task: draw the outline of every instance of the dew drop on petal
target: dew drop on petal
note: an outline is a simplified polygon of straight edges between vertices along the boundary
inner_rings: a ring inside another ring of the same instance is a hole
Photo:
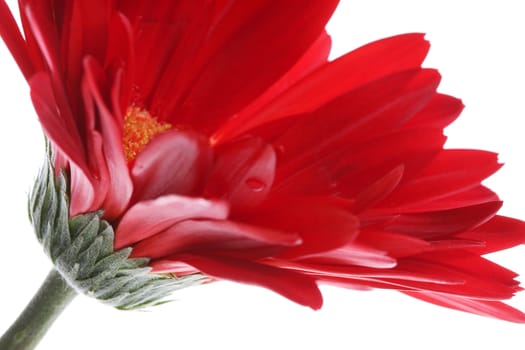
[[[255,192],[259,192],[263,191],[266,187],[266,183],[259,179],[251,177],[245,180],[245,183],[249,188]]]

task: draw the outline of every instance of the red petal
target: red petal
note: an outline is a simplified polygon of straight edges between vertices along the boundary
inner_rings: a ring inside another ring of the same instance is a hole
[[[372,184],[368,186],[355,197],[355,203],[353,209],[354,213],[357,213],[375,204],[382,199],[390,194],[398,185],[402,178],[404,171],[404,166],[401,165],[396,167],[376,181]]]
[[[297,158],[299,153],[304,158],[305,154],[314,159],[321,152],[329,153],[335,148],[369,139],[388,133],[396,132],[403,123],[423,107],[435,92],[440,78],[436,71],[415,69],[383,77],[346,93],[330,101],[314,112],[297,121],[290,129],[275,142],[278,147],[283,149],[283,160]],[[305,151],[305,145],[309,146]]]
[[[444,284],[446,285],[459,286],[463,285],[464,280],[452,275],[448,275],[442,271],[438,274],[424,268],[413,269],[409,271],[403,270],[396,268],[383,268],[379,269],[352,265],[328,264],[323,264],[311,263],[307,260],[303,261],[279,260],[269,262],[275,266],[299,271],[316,276],[319,281],[323,281],[325,277],[329,280],[336,278],[347,279],[355,283],[373,286],[377,286],[378,281],[394,289],[402,289],[407,287],[407,283],[409,284],[413,282],[422,283],[426,283],[431,286]],[[386,281],[396,281],[395,283]]]
[[[383,207],[380,203],[378,207],[366,209],[366,216],[377,215],[379,216],[387,214],[397,213],[401,211],[407,213],[429,212],[445,210],[476,205],[484,203],[498,201],[499,197],[492,191],[481,185],[480,185],[449,195],[447,195],[435,200],[425,201],[420,202],[415,205],[391,208],[392,207]]]
[[[217,22],[217,27],[210,36],[211,47],[202,55],[206,60],[198,74],[193,75],[197,78],[193,83],[187,96],[183,102],[183,109],[176,112],[183,122],[187,122],[204,131],[213,131],[223,120],[241,109],[271,86],[296,63],[323,31],[330,16],[336,7],[337,1],[329,0],[318,0],[310,1],[291,0],[283,2],[266,1],[248,16],[242,11],[231,11],[223,16],[222,20]],[[235,2],[233,9],[253,8],[252,2]],[[214,52],[214,39],[223,44]],[[233,32],[230,21],[234,22],[235,29]],[[279,59],[275,59],[275,53],[279,53]],[[227,35],[221,33],[226,28]],[[243,19],[242,25],[238,16]]]
[[[439,264],[448,268],[453,269],[458,272],[463,273],[473,278],[478,278],[490,283],[500,283],[508,288],[510,287],[513,291],[517,291],[519,282],[514,280],[518,275],[514,272],[499,265],[479,255],[453,249],[448,251],[441,251],[429,252],[419,255],[417,259]]]
[[[403,165],[404,170],[403,179],[411,178],[431,162],[434,157],[441,150],[446,138],[439,129],[410,129],[386,136],[381,137],[362,144],[353,149],[349,148],[337,166],[341,174],[338,180],[338,188],[345,196],[352,197],[362,192],[364,188],[372,185],[374,180],[383,176],[399,165]]]
[[[70,215],[73,216],[99,210],[101,207],[108,190],[108,184],[106,181],[98,182],[84,172],[75,163],[69,163],[70,187],[71,196],[70,201]]]
[[[400,135],[394,136],[405,121],[422,108],[435,91],[439,78],[436,72],[415,70],[400,73],[374,82],[331,102],[310,115],[300,119],[279,138],[274,141],[275,147],[281,151],[278,178],[285,177],[296,171],[302,171],[313,164],[323,162],[330,172],[334,172],[334,164],[343,163],[337,158],[348,158],[344,165],[350,169],[355,168],[355,164],[359,164],[357,160],[353,161],[356,152],[363,151],[370,152],[369,147],[382,151],[375,145],[366,145],[364,141],[376,139],[376,143],[381,142],[388,137],[391,141],[393,137],[401,139]],[[441,135],[439,138],[434,137],[423,143],[429,147],[438,144],[441,149],[443,139]],[[377,158],[366,158],[362,164],[367,164],[371,161],[386,161],[383,154]],[[406,140],[399,140],[402,145],[415,149],[416,140],[408,145]],[[391,152],[401,147],[392,145],[393,149],[386,149],[382,152]],[[442,133],[438,130],[427,129],[427,133]],[[405,162],[390,165],[388,171]],[[385,174],[375,174],[376,179]],[[414,130],[405,131],[416,134]]]
[[[303,242],[299,246],[290,248],[279,257],[284,258],[303,258],[310,255],[339,248],[353,241],[358,233],[358,221],[350,211],[334,204],[329,199],[304,197],[294,199],[268,202],[262,207],[258,208],[256,213],[243,219],[252,224],[269,227],[274,229],[298,233]]]
[[[179,261],[169,260],[159,259],[161,260],[154,260],[149,263],[149,265],[152,269],[152,273],[171,273],[177,276],[181,276],[199,273],[199,271],[193,267],[185,263]]]
[[[474,150],[443,150],[438,156],[434,158],[431,164],[414,179],[403,184],[391,195],[378,206],[384,208],[389,208],[396,212],[417,210],[420,211],[430,203],[432,205],[439,200],[464,191],[470,188],[476,187],[486,178],[498,170],[501,166],[497,161],[497,155],[489,152]]]
[[[95,112],[103,140],[104,156],[108,174],[107,181],[109,185],[108,191],[103,205],[105,218],[116,218],[123,212],[128,205],[132,192],[133,188],[122,146],[121,139],[122,141],[121,132],[114,120],[116,119],[109,110],[103,97],[104,93],[100,88],[103,73],[101,69],[95,61],[91,58],[85,59],[85,73],[83,81],[84,103],[87,111]]]
[[[178,222],[189,219],[207,218],[214,219],[225,219],[228,214],[228,206],[223,202],[192,198],[173,195],[168,195],[151,200],[140,202],[131,207],[124,215],[117,227],[115,235],[115,249],[119,249],[127,246],[163,231]]]
[[[385,278],[380,281],[397,285],[399,290],[403,290],[412,289],[424,291],[432,291],[462,296],[475,299],[488,300],[503,300],[511,298],[518,290],[515,286],[509,285],[492,280],[491,276],[486,276],[480,278],[461,272],[457,271],[453,268],[442,267],[435,264],[433,265],[422,265],[421,267],[429,270],[428,275],[431,276],[453,279],[454,278],[463,279],[463,283],[457,284],[441,284],[413,281],[404,278],[394,279]],[[413,267],[405,266],[402,268],[407,276],[411,274]]]
[[[374,287],[394,288],[402,291],[407,290],[433,291],[487,300],[497,300],[508,299],[519,290],[518,283],[512,279],[513,275],[507,270],[479,257],[475,257],[476,260],[469,261],[466,258],[464,263],[469,264],[475,262],[474,266],[462,266],[462,262],[456,262],[451,264],[447,261],[426,260],[410,257],[408,258],[398,259],[398,265],[394,268],[378,269],[374,268],[331,264],[313,264],[301,262],[276,262],[277,266],[299,270],[313,275],[322,281],[325,275],[329,281],[332,278],[347,278],[353,285],[360,279],[362,284]]]
[[[311,307],[313,309],[317,309],[321,308],[323,300],[320,292],[314,279],[300,273],[253,262],[231,258],[212,256],[206,257],[187,255],[177,256],[177,260],[184,262],[193,266],[204,273],[217,278],[264,287],[278,293],[291,300],[299,304]]]
[[[94,0],[89,2],[81,1],[67,2],[60,5],[50,5],[53,12],[57,11],[57,7],[61,7],[61,17],[53,13],[55,24],[59,31],[59,42],[61,47],[59,52],[61,55],[60,59],[62,76],[66,77],[69,89],[74,91],[81,83],[84,66],[83,61],[86,56],[94,57],[96,61],[104,63],[108,37],[112,7],[111,1],[105,0]],[[74,105],[78,102],[73,99],[71,102]],[[73,108],[77,110],[82,106],[74,106]]]
[[[444,128],[454,121],[460,114],[464,107],[463,103],[459,99],[449,96],[441,94],[436,94],[425,108],[410,120],[406,125],[408,127],[432,127],[440,129]]]
[[[174,106],[178,105],[195,75],[193,68],[199,52],[209,44],[205,42],[206,37],[210,32],[214,2],[176,1],[159,1],[153,7],[147,0],[139,4],[132,1],[119,2],[120,9],[131,22],[134,32],[133,41],[134,63],[127,72],[131,75],[127,78],[130,84],[129,88],[134,90],[131,97],[138,100],[132,102],[149,106],[150,111],[164,120],[173,121],[177,120],[178,114],[174,112]]]
[[[153,138],[148,144],[138,155],[131,170],[134,187],[133,202],[150,199],[168,194],[195,195],[201,188],[211,166],[212,156],[208,141],[198,134],[180,131],[167,131]]]
[[[374,247],[360,244],[356,241],[338,249],[309,256],[305,259],[300,259],[299,261],[311,264],[326,265],[346,265],[361,266],[378,269],[387,269],[395,267],[397,263],[396,259],[388,255],[388,251],[381,250]]]
[[[256,138],[246,138],[236,142],[223,145],[216,149],[216,160],[205,191],[207,197],[215,197],[228,200],[232,207],[232,211],[237,213],[242,212],[254,207],[264,199],[270,190],[273,183],[274,177],[276,158],[273,148]]]
[[[356,145],[349,144],[345,147],[333,148],[332,152],[323,157],[314,158],[303,164],[304,159],[278,167],[277,178],[273,190],[280,193],[317,195],[334,194],[343,195],[348,198],[353,198],[380,178],[402,165],[404,169],[404,177],[411,177],[431,162],[434,156],[439,153],[445,141],[445,137],[440,130],[432,129],[422,129],[416,130],[410,129],[384,136]]]
[[[46,14],[39,8],[42,4],[35,2],[30,3],[32,4],[22,7],[27,18],[27,24],[29,27],[26,32],[30,31],[27,37],[35,40],[35,50],[38,48],[41,52],[41,57],[46,61],[40,69],[49,71],[49,79],[52,85],[54,98],[49,101],[54,101],[62,119],[71,126],[70,132],[72,132],[74,137],[79,137],[77,125],[81,124],[82,114],[78,113],[73,113],[71,105],[74,101],[68,97],[61,73],[62,72],[59,55],[60,49],[60,43],[57,32],[56,23],[49,22],[55,18],[46,18]],[[50,17],[54,14],[48,14]]]
[[[525,313],[524,313],[501,302],[495,301],[476,300],[463,297],[439,293],[423,292],[417,291],[419,292],[404,292],[405,294],[418,299],[444,307],[488,317],[504,320],[517,323],[525,323]]]
[[[372,228],[360,229],[360,233],[355,242],[388,252],[389,255],[396,258],[419,254],[424,252],[430,248],[430,244],[426,241],[418,238],[403,234],[383,231]]]
[[[428,50],[429,46],[421,34],[406,34],[381,40],[365,45],[338,59],[323,66],[297,83],[277,98],[235,131],[235,134],[239,134],[260,124],[283,117],[312,111],[331,100],[349,91],[385,76],[398,72],[415,68],[420,66]]]
[[[468,230],[482,224],[495,215],[497,211],[501,208],[502,202],[497,201],[495,202],[490,202],[472,206],[440,211],[411,214],[402,214],[387,225],[386,229],[391,231],[409,234],[422,238],[436,238]]]
[[[34,72],[34,66],[28,53],[26,43],[10,10],[5,1],[0,1],[0,37],[1,37],[17,63],[26,80],[29,80]]]
[[[141,241],[133,248],[132,257],[146,257],[155,259],[187,252],[199,252],[208,251],[217,253],[222,250],[233,250],[235,254],[242,254],[242,250],[263,249],[266,245],[279,246],[294,246],[301,242],[298,234],[264,228],[231,221],[203,220],[185,220],[174,225],[162,232]]]
[[[525,244],[525,222],[515,219],[502,216],[496,216],[489,221],[471,231],[463,232],[456,236],[458,238],[484,242],[484,246],[480,247],[473,247],[468,249],[468,251],[478,254],[485,254],[502,250],[507,249],[520,244]]]
[[[265,108],[265,106],[279,95],[286,92],[292,85],[304,77],[323,64],[327,62],[328,57],[331,45],[331,40],[327,33],[323,32],[317,40],[296,64],[272,86],[239,113],[233,118],[228,119],[212,137],[215,142],[223,142],[234,135],[238,135],[238,131],[244,128],[245,125],[251,123],[254,114]]]
[[[109,185],[107,179],[107,170],[103,161],[102,142],[101,136],[98,132],[90,130],[88,134],[90,142],[89,151],[94,163],[97,164],[98,180],[94,178],[84,154],[84,148],[73,121],[58,112],[53,93],[53,88],[47,75],[43,73],[38,73],[30,79],[31,95],[33,104],[43,128],[50,139],[57,148],[56,152],[63,153],[58,158],[64,158],[71,162],[69,165],[71,177],[71,197],[70,210],[71,216],[99,209],[107,193]]]
[[[433,240],[428,241],[431,247],[427,251],[451,251],[460,249],[463,250],[474,247],[483,247],[485,244],[481,241],[460,239],[452,237],[453,238],[449,238]]]
[[[72,161],[87,172],[87,166],[82,141],[73,120],[68,118],[60,113],[56,104],[53,86],[49,76],[45,73],[37,73],[30,79],[29,83],[31,90],[31,96],[33,104],[43,128],[46,134],[61,151]]]
[[[132,101],[136,97],[134,87],[134,77],[133,73],[136,66],[136,56],[132,46],[133,42],[133,34],[131,26],[126,17],[121,13],[114,13],[111,19],[107,51],[105,61],[105,65],[109,74],[113,76],[113,86],[111,89],[111,102],[114,114],[120,116],[124,116],[126,111],[129,106],[139,101]],[[121,129],[125,118],[116,118],[118,124]],[[122,66],[122,62],[125,62],[125,70]]]

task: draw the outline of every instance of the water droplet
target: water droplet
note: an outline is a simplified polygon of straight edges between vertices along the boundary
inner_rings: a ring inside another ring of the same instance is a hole
[[[245,184],[252,190],[255,192],[259,192],[263,191],[266,187],[266,185],[262,180],[255,178],[249,178],[245,180]]]

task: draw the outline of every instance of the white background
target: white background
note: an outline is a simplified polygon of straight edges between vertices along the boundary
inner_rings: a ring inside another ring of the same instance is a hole
[[[265,290],[222,282],[186,290],[176,295],[178,301],[147,312],[119,312],[82,296],[77,298],[58,320],[41,344],[40,349],[165,349],[418,349],[525,349],[525,326],[488,319],[440,308],[388,291],[360,292],[324,287],[325,303],[323,310],[316,312],[303,308]],[[355,1],[343,0],[328,28],[334,39],[334,55],[339,55],[371,40],[404,32],[425,32],[433,45],[425,66],[439,68],[443,76],[440,91],[462,98],[467,107],[458,121],[445,131],[449,137],[448,147],[482,148],[499,152],[501,161],[506,163],[503,169],[486,182],[506,200],[501,213],[525,219],[525,184],[524,133],[525,29],[520,0],[490,1]],[[4,47],[0,43],[0,253],[0,332],[7,328],[34,293],[50,269],[50,265],[34,237],[26,215],[26,196],[42,159],[43,149],[39,127],[30,103],[26,84]],[[525,246],[495,256],[494,259],[525,275]],[[525,295],[520,295],[510,303],[525,310]]]

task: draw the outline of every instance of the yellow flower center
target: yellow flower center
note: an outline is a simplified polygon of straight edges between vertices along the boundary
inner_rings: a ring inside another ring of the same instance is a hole
[[[160,122],[147,111],[134,106],[129,107],[124,118],[123,135],[123,148],[126,159],[129,162],[133,161],[151,140],[155,136],[171,128],[173,126],[168,123]]]

